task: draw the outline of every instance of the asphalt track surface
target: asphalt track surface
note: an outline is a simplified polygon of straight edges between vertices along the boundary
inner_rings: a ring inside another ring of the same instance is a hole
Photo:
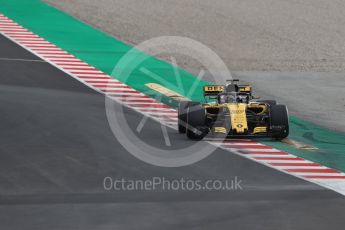
[[[343,216],[345,208],[345,199],[339,194],[258,164],[241,157],[219,149],[210,156],[196,164],[179,168],[163,168],[149,165],[138,160],[128,153],[114,137],[109,127],[104,108],[104,96],[93,91],[49,64],[42,61],[0,35],[0,117],[0,229],[7,229],[167,229],[218,229],[222,228],[247,229],[342,229],[345,223]],[[170,180],[183,178],[204,180],[213,179],[232,179],[236,176],[242,180],[243,190],[231,191],[114,191],[105,191],[103,187],[103,178],[109,175],[115,179],[150,179],[154,177],[164,177]],[[157,146],[163,146],[160,125],[150,119],[140,135],[144,141]],[[191,144],[184,137],[169,129],[169,135],[173,141],[174,146],[182,147]],[[130,123],[134,125],[141,121],[142,115],[125,108],[125,113]]]

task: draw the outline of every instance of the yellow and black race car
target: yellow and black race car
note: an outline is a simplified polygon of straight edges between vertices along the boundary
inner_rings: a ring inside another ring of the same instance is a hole
[[[209,134],[217,136],[222,135],[229,137],[257,136],[266,137],[271,137],[277,139],[282,139],[287,137],[289,133],[289,124],[288,111],[285,105],[278,104],[273,100],[259,100],[252,95],[252,86],[245,84],[239,84],[239,80],[229,80],[226,85],[214,85],[204,86],[204,92],[205,100],[213,100],[210,102],[203,103],[188,101],[181,101],[178,108],[178,129],[180,133],[186,133],[188,138],[196,140],[200,140]]]

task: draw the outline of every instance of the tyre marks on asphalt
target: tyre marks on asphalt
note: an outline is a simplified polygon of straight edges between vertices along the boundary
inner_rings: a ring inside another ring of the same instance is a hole
[[[123,105],[139,112],[172,128],[177,129],[177,112],[172,108],[148,96],[113,78],[101,71],[77,58],[66,51],[49,42],[16,23],[7,17],[0,14],[0,32],[9,39],[65,72],[82,83],[95,90],[113,99]],[[345,195],[345,174],[341,172],[311,161],[298,157],[294,155],[251,140],[240,139],[238,140],[227,140],[223,141],[209,140],[209,143],[216,145],[224,149],[288,174],[307,180],[338,192]]]

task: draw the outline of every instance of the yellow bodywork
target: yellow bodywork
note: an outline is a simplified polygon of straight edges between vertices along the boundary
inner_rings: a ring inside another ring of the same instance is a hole
[[[247,104],[239,103],[228,103],[230,104],[226,104],[230,112],[230,116],[232,128],[232,130],[235,130],[237,134],[243,133],[248,130],[248,127],[246,115],[246,108]]]
[[[267,127],[261,126],[263,127],[255,127],[253,131],[253,134],[260,133],[266,133],[267,131]]]
[[[221,85],[214,85],[210,86],[204,86],[204,92],[207,93],[214,92],[219,93],[224,91],[225,90],[225,86]]]
[[[251,103],[247,105],[249,107],[247,108],[253,109],[257,109],[257,114],[265,114],[263,113],[267,112],[267,106],[265,104],[261,103],[253,102],[255,103]]]
[[[212,130],[216,133],[221,133],[226,134],[227,132],[226,128],[224,127],[214,127],[213,129],[215,130]]]
[[[232,131],[233,131],[238,134],[243,134],[248,131],[247,111],[245,110],[249,109],[256,110],[257,114],[262,114],[266,112],[267,111],[267,107],[266,105],[262,103],[258,103],[254,102],[254,103],[247,104],[243,103],[235,103],[213,104],[207,104],[203,106],[206,108],[219,108],[219,109],[223,108],[227,108],[230,113],[230,122]],[[254,127],[253,134],[259,133],[263,133],[267,132],[267,127],[262,126]],[[226,127],[213,127],[213,131],[217,133],[227,133],[231,130],[226,130]]]
[[[236,133],[240,134],[245,133],[248,129],[248,127],[246,113],[247,104],[243,103],[226,103],[224,104],[209,104],[204,107],[207,108],[226,108],[229,110],[230,114],[230,124],[232,125],[231,129],[235,131]],[[219,127],[215,127],[214,130],[216,132],[225,133],[226,130],[223,130],[226,128]]]
[[[251,86],[241,86],[239,89],[240,92],[251,92],[252,90]]]

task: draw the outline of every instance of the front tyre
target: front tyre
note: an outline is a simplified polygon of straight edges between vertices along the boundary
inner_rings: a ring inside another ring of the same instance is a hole
[[[186,133],[187,115],[187,108],[190,106],[196,105],[200,104],[198,102],[186,101],[182,101],[179,103],[178,110],[178,129],[179,133]]]
[[[289,124],[288,111],[286,106],[284,105],[273,105],[270,107],[271,123],[271,129],[272,137],[279,140],[286,138],[289,134]]]
[[[209,129],[206,124],[206,118],[207,120],[206,113],[206,109],[201,106],[203,105],[199,104],[194,105],[190,106],[187,109],[187,121],[186,134],[189,139],[197,140],[201,140],[202,139],[208,134],[209,130]]]

